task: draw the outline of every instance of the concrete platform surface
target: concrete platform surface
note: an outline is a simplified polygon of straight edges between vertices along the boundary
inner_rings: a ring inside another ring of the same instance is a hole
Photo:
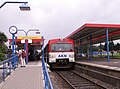
[[[1,89],[44,89],[44,84],[42,70],[42,66],[41,64],[43,63],[39,62],[37,63],[31,63],[27,65],[25,66],[27,67],[20,67],[20,66],[7,78],[5,82],[1,83],[0,88]]]
[[[86,59],[84,60],[80,60],[78,61],[77,59],[76,63],[80,63],[85,64],[96,66],[100,66],[105,68],[114,69],[120,70],[120,59],[110,59],[108,62],[107,59],[94,59],[90,60]]]

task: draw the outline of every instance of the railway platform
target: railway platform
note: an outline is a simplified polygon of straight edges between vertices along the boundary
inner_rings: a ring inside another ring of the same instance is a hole
[[[91,78],[90,80],[95,81],[96,83],[96,81],[101,85],[105,87],[107,89],[120,89],[120,59],[110,59],[108,62],[106,58],[102,59],[98,58],[99,59],[94,59],[90,60],[86,59],[84,60],[80,60],[76,62],[76,67],[75,67],[78,72],[79,70],[81,74],[82,73],[87,76]]]
[[[40,61],[38,62],[32,62],[28,63],[25,67],[20,67],[20,64],[18,67],[15,71],[13,71],[11,75],[9,75],[6,79],[4,83],[3,81],[0,85],[0,89],[44,89],[44,81],[42,71],[42,62]]]
[[[99,59],[93,59],[91,60],[87,59],[79,60],[78,62],[78,60],[75,62],[79,63],[86,64],[90,65],[103,67],[108,68],[115,69],[119,69],[120,71],[120,59],[110,59],[109,63],[107,60],[108,59],[102,58],[103,59],[97,58]]]

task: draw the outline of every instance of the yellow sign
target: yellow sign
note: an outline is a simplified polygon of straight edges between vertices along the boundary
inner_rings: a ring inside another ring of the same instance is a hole
[[[18,39],[42,39],[42,37],[40,36],[18,36],[17,40]]]

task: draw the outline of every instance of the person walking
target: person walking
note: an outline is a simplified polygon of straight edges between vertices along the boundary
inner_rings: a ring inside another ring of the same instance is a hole
[[[19,64],[21,64],[21,61],[22,51],[21,48],[18,52],[18,56]]]
[[[25,67],[26,62],[25,61],[26,54],[23,48],[22,52],[22,56],[21,61],[22,67]]]
[[[26,62],[25,61],[26,54],[24,50],[24,48],[20,54],[19,52],[19,56],[21,63],[21,67],[25,67]]]

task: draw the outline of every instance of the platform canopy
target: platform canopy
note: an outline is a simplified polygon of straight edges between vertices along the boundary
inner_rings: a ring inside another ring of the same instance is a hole
[[[42,36],[18,36],[15,40],[15,44],[19,46],[23,46],[25,43],[25,41],[28,41],[29,45],[33,46],[38,49],[41,49],[43,45],[43,41],[46,39],[42,39]],[[12,39],[9,39],[9,44],[13,43],[12,42]]]
[[[30,40],[31,42],[30,41],[31,45],[41,45],[41,43],[43,40],[41,36],[18,36],[15,40],[16,44],[18,44],[22,43],[21,41],[23,41],[28,40],[28,44]],[[12,39],[9,39],[9,42],[12,42]],[[25,43],[24,41],[23,44],[24,43]]]
[[[109,35],[109,40],[116,40],[120,39],[120,24],[85,24],[79,28],[66,37],[67,38],[69,38],[75,40],[83,39],[87,38],[89,40],[90,35],[92,35],[92,43],[95,44],[101,42],[105,42],[106,40],[106,29],[108,29],[108,34],[109,32],[108,37]]]

